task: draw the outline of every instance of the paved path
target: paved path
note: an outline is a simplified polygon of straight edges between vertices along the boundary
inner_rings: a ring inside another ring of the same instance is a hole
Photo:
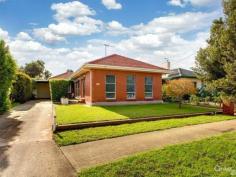
[[[110,162],[123,157],[134,154],[138,152],[145,151],[153,148],[157,148],[173,144],[181,143],[199,139],[219,134],[223,132],[231,131],[236,130],[236,120],[227,121],[196,125],[159,131],[144,133],[133,135],[115,138],[102,140],[91,142],[75,145],[61,147],[62,150],[67,157],[70,161],[73,166],[79,171],[83,168],[88,168],[100,164]]]
[[[52,139],[52,133],[51,129],[52,123],[52,106],[50,101],[30,101],[25,104],[15,107],[12,112],[0,116],[0,177],[14,177],[12,176],[20,177],[65,177],[75,176],[74,170],[70,164],[61,151]]]

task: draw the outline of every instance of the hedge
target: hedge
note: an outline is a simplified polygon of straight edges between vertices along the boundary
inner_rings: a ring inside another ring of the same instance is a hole
[[[2,40],[0,40],[0,114],[4,112],[10,108],[10,98],[9,100],[10,93],[10,89],[12,85],[12,81],[14,80],[16,69],[16,65],[15,61],[12,57],[7,46],[6,46],[4,41]]]
[[[18,102],[23,103],[31,99],[32,97],[32,81],[30,77],[26,74],[22,72],[18,72],[16,75],[16,78],[14,82],[13,81],[12,98],[14,102]]]
[[[68,95],[68,90],[70,82],[71,81],[65,80],[50,80],[49,83],[50,83],[50,87],[51,97],[52,101],[56,102],[60,101],[60,98],[63,97],[67,97]]]

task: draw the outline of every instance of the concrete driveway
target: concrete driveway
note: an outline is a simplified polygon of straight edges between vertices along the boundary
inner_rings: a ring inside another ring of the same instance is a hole
[[[22,105],[15,107],[13,111],[0,116],[0,177],[10,177],[14,176],[21,177],[65,177],[75,176],[75,172],[71,165],[57,146],[52,139],[52,133],[51,129],[52,123],[52,106],[50,101],[31,101]]]

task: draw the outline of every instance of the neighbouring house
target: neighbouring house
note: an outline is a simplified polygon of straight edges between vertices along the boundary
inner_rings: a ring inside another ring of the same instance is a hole
[[[66,72],[55,76],[49,78],[49,80],[70,80],[71,76],[72,76],[73,72],[72,70],[67,70]]]
[[[72,74],[71,79],[74,83],[74,90],[75,98],[79,99],[80,101],[90,105],[105,105],[143,103],[153,103],[162,102],[162,74],[167,74],[168,70],[157,66],[133,59],[115,54],[85,63],[82,67]]]
[[[164,82],[168,82],[169,80],[186,79],[191,80],[193,83],[195,87],[195,88],[200,89],[202,88],[202,81],[197,78],[196,75],[193,71],[181,68],[176,68],[178,69],[171,69],[169,74],[163,76],[163,80]]]

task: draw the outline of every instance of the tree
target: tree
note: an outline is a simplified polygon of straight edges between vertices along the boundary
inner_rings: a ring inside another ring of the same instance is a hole
[[[44,72],[44,78],[47,79],[51,77],[52,75],[50,71],[46,70]]]
[[[35,60],[37,61],[33,61],[29,63],[26,63],[25,67],[24,68],[25,73],[29,75],[30,77],[34,78],[38,77],[42,77],[45,67],[44,65],[46,64],[41,60]]]
[[[0,113],[1,113],[9,109],[10,105],[10,98],[9,100],[10,89],[15,76],[16,70],[16,65],[15,61],[12,57],[7,46],[6,46],[4,41],[2,39],[0,42]]]
[[[196,68],[193,68],[197,74],[197,76],[205,82],[207,89],[211,91],[218,92],[223,100],[231,101],[235,101],[236,97],[236,0],[227,0],[223,1],[225,18],[221,18],[217,20],[214,20],[211,29],[210,37],[208,41],[207,40],[208,46],[203,49],[201,48],[198,52],[196,59]]]
[[[196,93],[196,89],[193,82],[189,80],[185,79],[180,79],[178,80],[172,80],[167,83],[165,87],[166,92],[166,96],[167,95],[175,99],[179,102],[179,108],[181,108],[183,97],[188,94],[191,95]]]
[[[45,69],[45,65],[44,61],[40,60],[35,60],[37,61],[33,61],[29,63],[26,63],[25,67],[21,67],[21,72],[22,70],[31,77],[33,78],[42,79],[48,79],[51,75],[50,71],[49,71]]]

